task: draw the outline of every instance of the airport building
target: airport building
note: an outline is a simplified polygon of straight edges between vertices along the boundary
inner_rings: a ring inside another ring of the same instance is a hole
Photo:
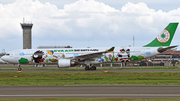
[[[179,66],[180,58],[180,51],[168,51],[170,52],[166,52],[160,55],[158,55],[154,57],[154,61],[162,61],[163,63],[167,63],[169,64],[164,64],[167,66],[172,64],[173,65],[178,64]]]
[[[23,49],[31,49],[32,47],[32,41],[31,43],[32,39],[31,31],[33,24],[31,23],[25,23],[23,20],[23,23],[20,23],[23,30]]]
[[[60,48],[72,48],[72,47],[68,45],[69,46],[40,46],[36,48],[38,49],[47,49]]]

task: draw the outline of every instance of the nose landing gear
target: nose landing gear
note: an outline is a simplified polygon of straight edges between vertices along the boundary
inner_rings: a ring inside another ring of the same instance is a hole
[[[22,69],[20,66],[20,64],[18,64],[19,68],[18,66],[18,71],[21,71]]]

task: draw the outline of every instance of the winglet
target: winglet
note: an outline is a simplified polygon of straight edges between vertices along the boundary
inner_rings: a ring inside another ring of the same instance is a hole
[[[114,48],[116,47],[112,47],[109,49],[105,51],[108,52],[114,51]]]

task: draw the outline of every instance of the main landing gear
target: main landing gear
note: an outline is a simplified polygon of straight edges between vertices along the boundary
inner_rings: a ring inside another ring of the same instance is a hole
[[[85,70],[96,70],[96,67],[94,66],[87,66],[86,65]]]
[[[20,66],[20,64],[18,64],[19,68],[18,66],[18,71],[21,71],[22,69]]]

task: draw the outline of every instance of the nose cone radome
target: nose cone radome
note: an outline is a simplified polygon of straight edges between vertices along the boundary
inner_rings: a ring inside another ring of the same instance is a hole
[[[5,63],[7,62],[3,61],[0,57],[0,63]]]
[[[16,58],[8,56],[4,55],[6,56],[2,56],[1,58],[4,62],[13,63],[18,63],[18,60]]]
[[[7,61],[8,60],[7,56],[2,56],[1,59],[3,61]]]

